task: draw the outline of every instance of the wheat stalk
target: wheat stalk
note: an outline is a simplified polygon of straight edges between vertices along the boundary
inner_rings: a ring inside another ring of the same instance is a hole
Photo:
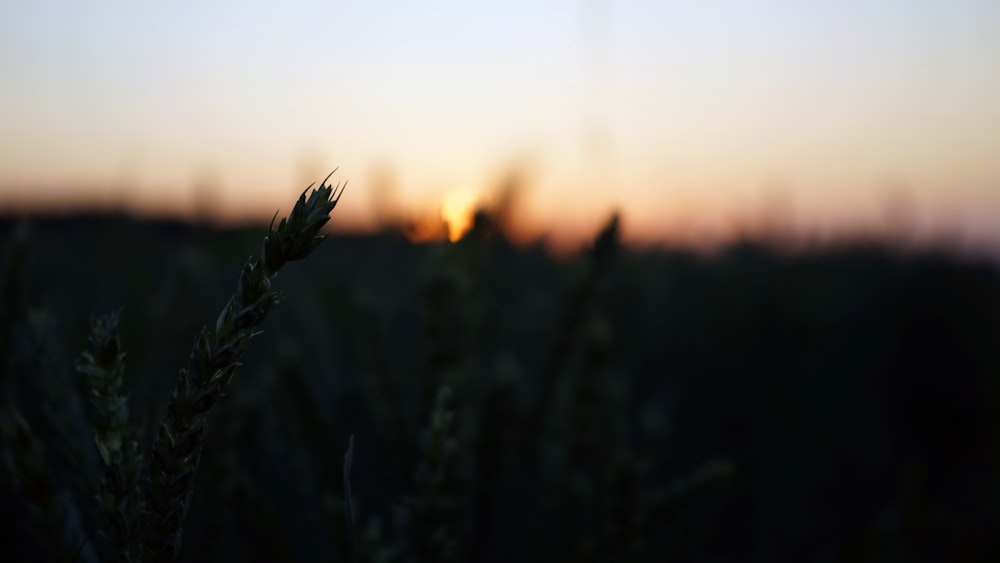
[[[91,416],[95,432],[95,443],[105,468],[99,491],[101,529],[97,532],[103,540],[99,546],[104,561],[138,561],[142,555],[140,542],[142,505],[140,488],[143,459],[136,431],[128,427],[129,414],[126,395],[121,393],[126,355],[122,347],[119,334],[119,312],[96,319],[92,324],[88,347],[82,354],[76,365],[77,371],[84,375],[90,392]]]
[[[458,448],[454,435],[455,412],[450,405],[453,398],[453,391],[448,386],[440,386],[437,392],[428,427],[423,432],[421,448],[422,455],[414,476],[415,491],[403,501],[400,514],[409,526],[408,548],[417,562],[441,562],[454,561],[457,556],[457,548],[453,530],[456,511],[455,491],[449,490],[454,484],[453,466]]]
[[[328,177],[306,197],[311,185],[300,196],[290,214],[275,226],[273,217],[258,258],[249,260],[240,275],[235,292],[217,319],[214,344],[206,327],[197,336],[186,367],[181,370],[156,434],[145,488],[147,509],[146,549],[151,561],[173,561],[181,545],[182,527],[193,493],[193,479],[199,464],[210,410],[225,392],[248,343],[273,307],[281,300],[281,295],[271,289],[271,281],[285,263],[307,257],[326,238],[318,232],[327,222],[344,189],[340,184],[331,187],[326,184]]]
[[[344,494],[345,512],[347,528],[347,538],[349,546],[350,560],[353,563],[358,562],[354,523],[355,519],[351,487],[351,473],[353,462],[353,453],[354,437],[353,433],[350,437],[347,451],[345,453],[343,467],[343,480]]]

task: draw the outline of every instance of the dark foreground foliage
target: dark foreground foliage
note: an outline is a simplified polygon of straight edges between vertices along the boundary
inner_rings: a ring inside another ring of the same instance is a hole
[[[397,236],[332,237],[274,281],[286,297],[269,317],[206,421],[200,459],[175,459],[188,478],[165,481],[162,495],[194,490],[185,504],[180,561],[760,561],[1000,561],[1000,276],[994,266],[930,252],[898,252],[862,244],[784,255],[759,245],[743,244],[711,257],[680,251],[640,252],[619,247],[614,221],[578,257],[553,260],[537,247],[513,248],[483,215],[475,230],[458,243],[414,245]],[[165,445],[160,421],[178,376],[202,326],[214,327],[247,256],[260,249],[261,229],[220,231],[111,216],[0,223],[5,249],[0,272],[0,430],[2,434],[0,556],[5,560],[137,560],[148,556],[150,506],[136,505],[127,492],[140,487],[158,448],[190,446],[183,435]],[[347,489],[354,526],[347,523]]]

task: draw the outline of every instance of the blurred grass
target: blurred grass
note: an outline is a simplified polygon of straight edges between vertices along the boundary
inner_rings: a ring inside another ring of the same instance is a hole
[[[711,256],[678,250],[640,251],[620,247],[612,223],[578,256],[554,259],[538,247],[514,247],[481,215],[479,226],[459,243],[412,244],[398,236],[334,236],[279,280],[285,296],[210,422],[180,560],[348,560],[341,468],[348,437],[355,434],[352,481],[359,561],[553,561],[989,561],[1000,555],[1000,404],[1000,273],[995,265],[930,250],[897,250],[867,241],[789,253],[746,241]],[[0,240],[7,241],[2,274],[3,412],[20,411],[38,442],[25,442],[25,426],[4,414],[4,470],[38,476],[33,495],[24,493],[29,482],[7,479],[0,489],[2,543],[13,561],[39,557],[57,543],[71,554],[98,524],[93,501],[100,464],[83,413],[73,361],[85,347],[92,318],[119,309],[133,424],[142,425],[146,449],[160,410],[199,327],[213,322],[247,256],[259,250],[261,228],[226,230],[98,216],[33,221],[27,232],[10,221],[0,222]],[[435,444],[451,443],[445,465],[428,464],[428,424],[446,408],[434,400],[443,384],[452,390],[450,425],[436,427]],[[46,504],[54,511],[50,520],[19,517]],[[414,528],[413,507],[435,513]]]

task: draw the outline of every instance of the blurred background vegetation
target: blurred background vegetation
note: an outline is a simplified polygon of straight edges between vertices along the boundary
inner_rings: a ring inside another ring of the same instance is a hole
[[[983,561],[1000,559],[1000,274],[995,264],[931,249],[905,249],[864,240],[789,251],[758,241],[742,241],[712,253],[621,247],[616,217],[578,254],[553,258],[539,245],[512,245],[493,216],[480,212],[472,229],[458,242],[413,243],[399,233],[331,236],[308,260],[291,266],[274,281],[286,297],[255,339],[225,398],[213,414],[183,541],[183,561],[350,561],[342,470],[349,437],[354,436],[352,483],[359,561]],[[7,560],[94,560],[99,459],[84,406],[88,392],[73,363],[85,348],[92,318],[119,310],[132,424],[146,447],[198,329],[213,326],[247,257],[258,251],[264,228],[220,230],[178,223],[141,221],[123,215],[1,221],[0,334],[4,480],[0,485],[0,541]]]

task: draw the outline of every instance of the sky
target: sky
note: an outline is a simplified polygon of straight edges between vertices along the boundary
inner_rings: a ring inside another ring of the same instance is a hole
[[[395,217],[440,217],[441,211],[495,200],[503,186],[517,185],[516,214],[524,231],[572,240],[591,235],[614,210],[621,212],[627,240],[713,240],[768,223],[807,233],[895,227],[925,234],[945,233],[1000,246],[1000,3],[994,0],[666,1],[433,2],[388,0],[359,2],[10,2],[0,9],[0,206],[116,205],[149,214],[267,219],[308,185],[339,167],[333,179],[350,182],[333,223],[362,229]]]

